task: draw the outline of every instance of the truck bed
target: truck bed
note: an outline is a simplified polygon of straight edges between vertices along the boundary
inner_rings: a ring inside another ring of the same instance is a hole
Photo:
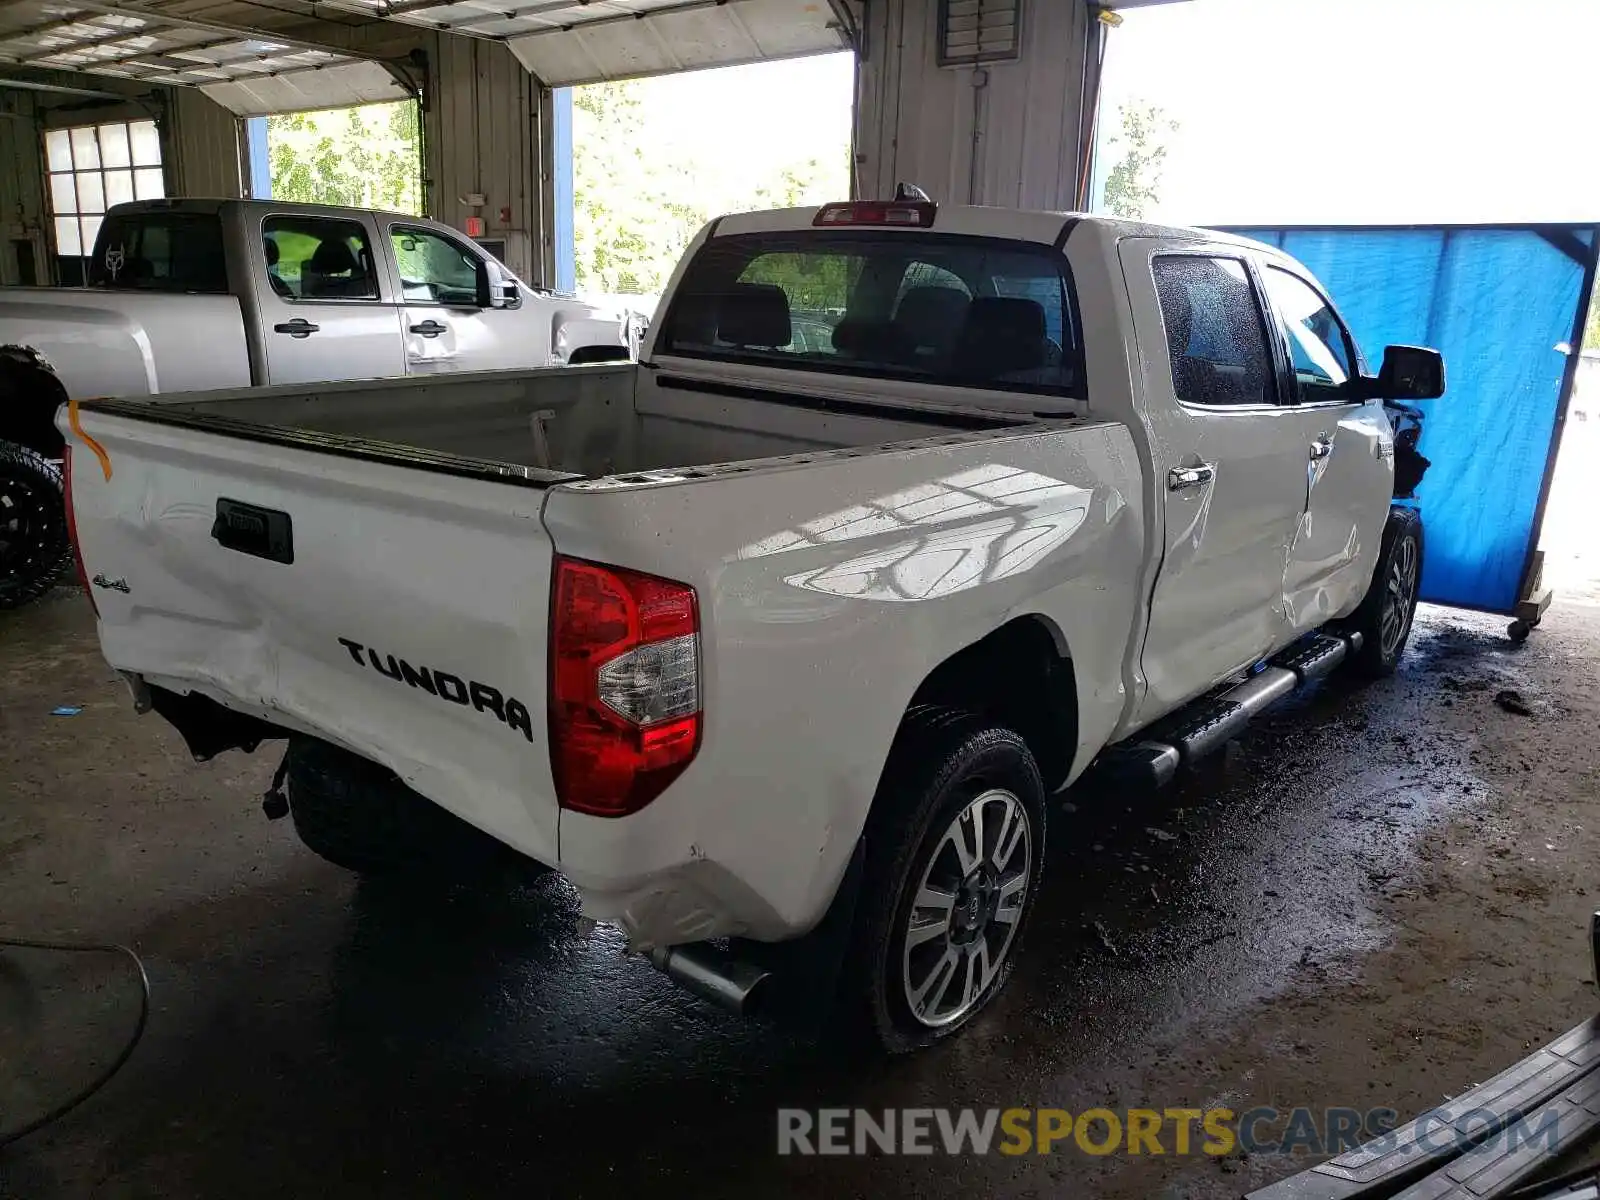
[[[1028,418],[958,410],[920,410],[854,402],[838,397],[729,386],[665,373],[640,378],[641,367],[625,363],[590,367],[461,374],[450,377],[332,383],[307,390],[304,385],[157,396],[143,401],[171,419],[225,427],[243,436],[292,433],[334,435],[322,444],[329,449],[400,447],[458,459],[527,469],[529,478],[606,476],[877,445],[948,432],[1006,428],[1030,423]]]

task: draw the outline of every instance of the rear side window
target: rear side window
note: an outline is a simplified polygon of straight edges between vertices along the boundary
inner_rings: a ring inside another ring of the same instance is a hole
[[[1156,257],[1153,267],[1169,352],[1174,388],[1180,402],[1201,405],[1255,405],[1276,403],[1276,386],[1262,312],[1242,261],[1231,258],[1188,255]]]
[[[155,211],[112,214],[103,223],[96,250],[89,262],[89,286],[121,290],[142,290],[190,293],[227,293],[228,287],[219,218],[214,215]]]
[[[1082,394],[1082,354],[1066,263],[1059,253],[1035,244],[964,237],[832,230],[800,233],[739,235],[713,239],[698,253],[686,272],[664,323],[661,353],[859,375],[920,380],[949,385],[1076,396]]]
[[[263,225],[263,246],[271,288],[286,299],[309,300],[377,300],[379,295],[372,251],[362,223],[334,218],[276,216],[267,218]]]

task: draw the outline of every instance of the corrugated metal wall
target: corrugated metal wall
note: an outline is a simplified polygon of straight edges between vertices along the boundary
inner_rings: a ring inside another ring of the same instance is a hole
[[[554,279],[553,251],[545,215],[552,210],[550,170],[545,162],[551,134],[549,94],[502,43],[443,36],[429,49],[431,90],[429,109],[425,114],[425,168],[429,215],[461,230],[469,216],[481,216],[487,224],[486,238],[506,238],[508,265],[531,284]],[[475,194],[485,198],[482,207],[468,205],[463,198]]]
[[[196,89],[180,88],[171,92],[167,141],[172,150],[172,162],[166,174],[177,195],[236,198],[243,195],[238,120],[232,112],[215,103]]]
[[[40,135],[36,121],[35,96],[25,93],[8,92],[0,95],[0,218],[4,223],[0,249],[0,283],[15,284],[22,281],[19,265],[19,251],[24,258],[30,255],[36,272],[47,271]],[[35,276],[42,283],[48,276]]]
[[[1099,29],[1082,0],[1023,0],[1021,57],[974,67],[938,66],[939,0],[862,0],[856,7],[861,34],[856,123],[857,190],[864,197],[888,197],[900,180],[921,185],[936,201],[1063,210],[1077,207],[1082,155],[1084,92],[1092,97],[1096,80],[1085,76],[1085,64]]]

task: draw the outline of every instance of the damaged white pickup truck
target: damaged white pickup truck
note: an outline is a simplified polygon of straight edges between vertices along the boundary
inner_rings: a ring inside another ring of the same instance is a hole
[[[638,364],[85,402],[64,413],[75,533],[107,658],[202,757],[287,736],[284,806],[311,848],[358,871],[471,869],[497,856],[566,874],[592,917],[615,922],[670,976],[734,1008],[750,1003],[767,974],[838,965],[838,1002],[891,1050],[923,1045],[966,1024],[1005,983],[1045,858],[1048,795],[1102,758],[1157,781],[1224,742],[1269,702],[1346,660],[1371,673],[1392,670],[1406,642],[1419,583],[1422,529],[1415,509],[1393,506],[1397,451],[1385,402],[1439,396],[1444,368],[1436,352],[1391,346],[1374,377],[1315,279],[1281,252],[1233,237],[1095,218],[893,201],[750,214],[713,221],[687,251]]]

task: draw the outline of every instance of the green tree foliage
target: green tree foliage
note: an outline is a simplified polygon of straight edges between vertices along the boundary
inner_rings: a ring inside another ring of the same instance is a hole
[[[412,100],[344,109],[268,117],[268,148],[273,196],[284,200],[378,208],[414,214],[421,212],[420,130],[417,106]]]
[[[1159,106],[1134,103],[1119,106],[1119,131],[1107,140],[1107,151],[1119,154],[1107,177],[1104,194],[1104,208],[1113,215],[1143,220],[1152,204],[1158,203],[1162,164],[1168,151],[1164,139],[1179,128],[1178,122],[1168,118]]]
[[[695,197],[695,180],[689,164],[653,150],[645,126],[645,109],[635,80],[595,84],[575,89],[572,138],[574,150],[574,231],[577,284],[581,290],[615,293],[641,293],[661,290],[674,263],[708,214]]]
[[[842,151],[834,162],[808,156],[756,177],[748,170],[727,169],[725,161],[683,136],[684,113],[647,104],[639,81],[603,82],[575,89],[573,122],[575,268],[579,290],[612,293],[655,293],[661,291],[686,246],[710,216],[728,212],[819,203],[849,195],[849,155]],[[818,298],[836,293],[838,283],[818,280]],[[715,130],[705,129],[704,139],[716,138]]]
[[[815,313],[843,313],[864,262],[860,257],[841,254],[770,253],[755,258],[740,277],[741,282],[776,284],[784,289],[794,309]]]

